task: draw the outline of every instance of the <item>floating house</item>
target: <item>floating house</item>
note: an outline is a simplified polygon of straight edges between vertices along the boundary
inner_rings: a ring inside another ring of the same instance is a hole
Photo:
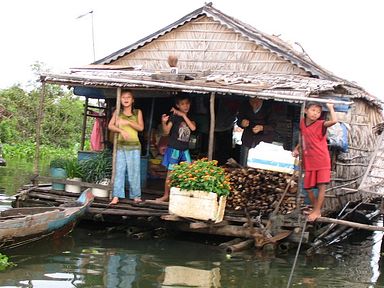
[[[158,164],[153,157],[153,134],[157,132],[161,114],[172,106],[175,96],[180,93],[187,94],[193,102],[193,111],[199,120],[194,149],[197,157],[203,155],[211,159],[234,156],[223,148],[223,143],[217,132],[230,131],[231,138],[233,125],[222,128],[226,110],[235,110],[241,102],[253,96],[273,102],[276,125],[276,142],[281,143],[286,150],[291,150],[299,140],[298,125],[305,103],[309,101],[324,103],[332,100],[343,128],[344,146],[330,146],[332,162],[332,181],[328,188],[324,205],[324,215],[340,211],[347,203],[368,202],[378,195],[359,189],[378,143],[379,137],[372,129],[383,121],[380,101],[357,84],[335,75],[314,62],[303,50],[299,50],[275,36],[269,35],[218,10],[209,3],[174,22],[160,30],[85,67],[72,68],[63,73],[46,73],[41,75],[42,84],[60,84],[73,88],[74,94],[86,97],[85,118],[89,107],[89,99],[105,99],[104,117],[108,121],[114,108],[118,106],[122,88],[134,91],[138,107],[142,109],[145,117],[145,130],[142,137],[143,158],[149,161],[149,166]],[[167,205],[152,203],[138,207],[133,204],[124,204],[118,209],[105,209],[107,200],[96,200],[93,207],[95,215],[112,215],[120,217],[136,215],[161,216],[167,222]],[[231,216],[231,211],[227,208],[225,220],[228,226],[242,227],[232,223],[243,224],[248,221],[242,213]],[[199,232],[218,234],[227,228],[219,227],[215,230],[207,224],[199,226]],[[42,199],[46,188],[28,189],[30,198]],[[221,233],[228,236],[249,236],[249,232],[242,231],[237,234]],[[103,142],[113,144],[106,130]],[[152,177],[145,181],[148,191],[151,186]],[[64,195],[44,197],[47,202],[52,197],[58,199]],[[161,183],[157,190],[161,195],[163,187]],[[86,133],[83,127],[83,144]],[[135,207],[133,212],[128,206]],[[156,210],[152,215],[151,208]],[[180,227],[187,225],[181,222]]]

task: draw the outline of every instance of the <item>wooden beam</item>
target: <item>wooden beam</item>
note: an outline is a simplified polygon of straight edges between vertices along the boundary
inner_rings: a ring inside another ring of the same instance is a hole
[[[172,214],[165,214],[167,215],[163,215],[162,214],[161,219],[168,221],[184,221],[184,219],[176,215]]]
[[[249,229],[241,226],[232,225],[228,225],[216,227],[203,228],[199,229],[194,229],[190,228],[190,223],[186,222],[170,222],[174,227],[182,231],[199,233],[217,235],[228,236],[246,238],[253,238],[253,236],[250,232]],[[255,228],[255,231],[261,233],[261,229]]]
[[[109,215],[130,216],[160,216],[164,214],[164,212],[158,211],[151,212],[145,211],[134,210],[120,209],[103,208],[99,208],[89,207],[86,213],[89,214]]]
[[[45,99],[45,87],[46,83],[43,79],[42,84],[40,97],[38,115],[36,125],[36,133],[35,137],[36,145],[35,149],[34,170],[34,174],[37,175],[39,174],[39,166],[40,148],[41,124],[43,116],[44,103]]]
[[[193,229],[198,229],[214,227],[218,227],[228,225],[228,222],[226,221],[222,221],[218,223],[202,222],[194,222],[190,223],[190,228]]]
[[[211,160],[212,160],[213,156],[214,136],[215,122],[215,92],[212,92],[210,96],[210,127],[209,134],[208,159]]]
[[[83,119],[82,128],[81,141],[80,150],[84,150],[85,142],[85,135],[86,131],[87,117],[88,103],[89,99],[87,96],[85,102],[84,106]]]
[[[93,183],[84,182],[71,180],[54,178],[52,177],[42,176],[38,176],[36,179],[39,181],[46,181],[53,182],[57,183],[64,184],[78,185],[82,187],[93,188],[97,188],[102,189],[111,190],[113,186],[111,185],[105,185]]]

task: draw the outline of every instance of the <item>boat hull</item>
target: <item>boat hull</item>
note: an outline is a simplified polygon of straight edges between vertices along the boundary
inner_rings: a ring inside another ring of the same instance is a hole
[[[75,226],[78,219],[84,214],[86,210],[91,204],[93,200],[93,196],[91,192],[87,190],[77,200],[78,206],[66,207],[46,207],[24,208],[14,208],[0,212],[0,250],[10,249],[25,245],[49,237],[56,238],[60,238],[71,232]]]

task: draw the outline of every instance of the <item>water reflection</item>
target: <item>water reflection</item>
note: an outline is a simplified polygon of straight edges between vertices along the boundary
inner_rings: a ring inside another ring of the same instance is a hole
[[[107,266],[106,275],[104,280],[106,287],[122,287],[131,288],[132,284],[135,280],[138,271],[136,271],[138,256],[136,255],[131,255],[125,253],[121,254],[107,255]]]
[[[213,287],[214,288],[221,287],[221,281],[220,268],[214,268],[210,270],[206,270],[193,268],[182,266],[166,266],[164,272],[164,279],[162,282],[162,287],[166,288],[167,287],[175,286],[207,288]]]
[[[172,239],[160,240],[130,240],[123,234],[107,235],[105,231],[94,231],[87,229],[77,229],[73,234],[58,241],[45,241],[7,253],[18,266],[0,274],[0,287],[147,287],[260,287],[286,287],[288,278],[294,258],[294,253],[279,255],[275,253],[259,251],[250,251],[226,256],[224,252],[211,245]],[[380,254],[375,250],[380,248],[380,241],[374,242],[376,232],[371,238],[367,239],[365,245],[345,244],[333,247],[324,254],[319,254],[309,257],[301,254],[298,260],[294,276],[293,287],[383,287],[379,265]]]
[[[22,160],[18,159],[7,159],[7,166],[4,167],[0,166],[0,193],[10,196],[15,194],[19,188],[23,185],[30,183],[30,179],[33,174],[33,161]],[[48,163],[41,162],[40,175],[47,176],[48,174]]]

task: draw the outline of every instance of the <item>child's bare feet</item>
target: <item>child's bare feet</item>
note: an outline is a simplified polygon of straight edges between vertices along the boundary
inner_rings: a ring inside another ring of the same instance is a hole
[[[140,203],[144,201],[140,198],[135,198],[133,199],[134,203]]]
[[[305,206],[307,207],[303,207],[301,210],[304,215],[308,215],[312,213],[313,209],[313,207],[311,206]]]
[[[118,197],[114,197],[110,203],[108,204],[111,205],[116,205],[119,201]]]
[[[310,213],[307,217],[307,221],[312,222],[316,220],[317,218],[321,217],[321,212],[316,210],[313,210],[312,213]]]
[[[168,196],[163,196],[159,198],[154,199],[157,201],[162,202],[168,202],[169,201],[168,197],[169,198]]]

